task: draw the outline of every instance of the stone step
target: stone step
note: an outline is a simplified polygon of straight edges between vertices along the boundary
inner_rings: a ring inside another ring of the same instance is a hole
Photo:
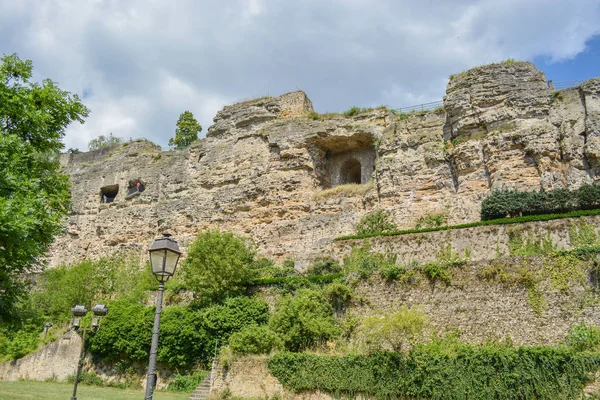
[[[204,400],[209,397],[210,393],[210,374],[208,374],[205,379],[201,382],[191,395],[190,394],[189,400]]]

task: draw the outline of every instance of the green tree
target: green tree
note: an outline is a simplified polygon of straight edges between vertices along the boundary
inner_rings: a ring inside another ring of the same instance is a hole
[[[183,149],[189,146],[193,142],[198,139],[198,135],[201,131],[202,127],[194,117],[192,112],[188,111],[184,111],[180,116],[176,124],[175,138],[169,138],[169,146],[175,146],[176,149]]]
[[[111,133],[107,136],[101,135],[96,138],[92,139],[88,144],[88,150],[91,151],[100,149],[114,146],[122,143],[124,139],[115,136]]]
[[[80,101],[78,97],[58,88],[53,81],[46,79],[39,83],[29,81],[32,75],[32,62],[20,60],[16,53],[0,58],[0,249],[0,322],[14,314],[16,301],[24,291],[25,285],[24,274],[39,266],[38,258],[43,255],[62,228],[70,203],[68,176],[60,173],[60,167],[56,154],[63,146],[61,140],[69,123],[73,121],[83,122],[89,111]]]
[[[341,332],[334,324],[333,309],[320,292],[308,289],[299,289],[294,297],[286,296],[281,298],[269,322],[269,327],[281,337],[287,350],[298,351],[330,339]]]
[[[242,294],[253,275],[252,266],[254,262],[255,253],[247,244],[245,240],[228,232],[211,231],[201,233],[190,246],[188,255],[182,268],[182,275],[185,283],[188,288],[198,293],[200,298],[204,301],[219,301],[228,296]]]

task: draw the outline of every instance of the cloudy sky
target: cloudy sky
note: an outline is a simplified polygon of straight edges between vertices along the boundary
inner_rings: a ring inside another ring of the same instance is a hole
[[[583,80],[600,75],[600,0],[219,0],[0,0],[0,54],[18,53],[20,57],[33,60],[36,79],[48,77],[58,82],[61,88],[79,94],[92,113],[84,125],[75,124],[69,127],[64,145],[85,150],[90,139],[109,132],[126,139],[144,137],[164,146],[174,133],[175,122],[182,111],[192,111],[206,131],[217,111],[223,106],[237,101],[301,89],[307,93],[318,112],[342,111],[354,106],[368,107],[385,104],[394,108],[442,99],[449,75],[474,66],[511,58],[532,61],[554,81]]]

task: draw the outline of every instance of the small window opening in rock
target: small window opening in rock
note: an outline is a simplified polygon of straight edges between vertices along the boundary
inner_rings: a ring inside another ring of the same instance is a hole
[[[139,179],[133,179],[135,180],[130,180],[128,184],[128,189],[126,199],[133,197],[140,194],[141,193],[145,190],[145,186],[144,182]]]
[[[361,184],[361,165],[356,159],[351,159],[344,164],[340,175],[343,179],[343,183],[348,184],[350,183]]]
[[[100,201],[104,203],[110,203],[114,202],[119,190],[119,186],[120,185],[116,184],[115,185],[111,185],[103,187],[100,190]]]

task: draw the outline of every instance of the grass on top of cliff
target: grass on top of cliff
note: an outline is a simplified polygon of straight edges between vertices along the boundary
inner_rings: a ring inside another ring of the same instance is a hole
[[[600,215],[600,209],[593,209],[591,210],[581,210],[564,213],[533,215],[511,218],[505,218],[479,221],[456,225],[449,225],[426,228],[401,230],[397,231],[367,234],[360,234],[344,236],[336,238],[335,240],[363,239],[372,237],[383,236],[393,236],[417,233],[424,233],[428,232],[468,228],[481,226],[494,225],[503,225],[524,223],[528,222],[545,221],[557,219],[574,218],[585,216],[591,216]]]
[[[374,185],[372,180],[371,180],[365,184],[358,184],[354,183],[341,185],[315,193],[313,196],[313,200],[321,200],[333,197],[346,196],[360,196],[364,195],[373,189]]]

